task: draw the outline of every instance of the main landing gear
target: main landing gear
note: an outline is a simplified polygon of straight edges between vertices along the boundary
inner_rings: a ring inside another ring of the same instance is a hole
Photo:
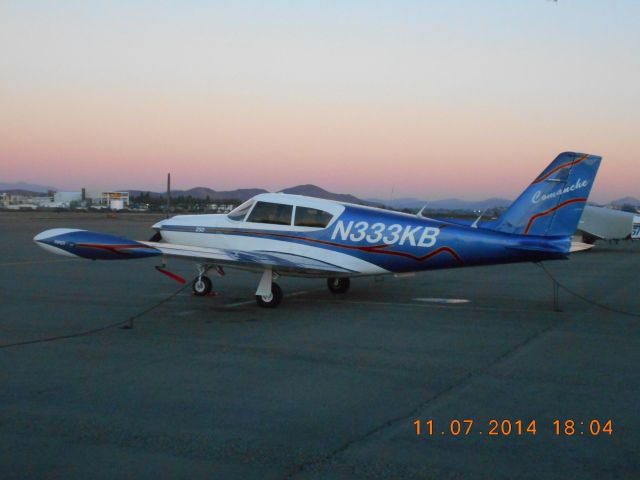
[[[268,295],[256,295],[256,301],[259,306],[265,308],[274,308],[278,306],[281,302],[283,298],[283,293],[281,287],[276,283],[272,281],[271,288],[271,293]]]
[[[328,278],[327,281],[328,290],[334,294],[340,294],[345,293],[349,290],[350,286],[350,279],[346,277],[334,278]]]
[[[283,298],[283,292],[279,285],[272,280],[278,278],[277,274],[273,273],[271,268],[266,268],[262,276],[255,294],[257,304],[261,307],[266,308],[276,308],[281,302]]]
[[[256,302],[260,307],[267,308],[275,308],[280,305],[283,299],[283,292],[281,287],[274,281],[280,276],[270,268],[266,268],[263,273],[260,280],[255,294]],[[198,276],[192,281],[192,288],[194,296],[204,296],[209,295],[212,291],[212,281],[204,274],[209,270],[210,266],[206,265],[198,265]],[[347,292],[350,287],[350,279],[347,277],[333,277],[327,279],[328,290],[334,294],[342,294]],[[217,274],[224,275],[224,272],[221,267],[216,267]]]
[[[280,304],[283,298],[283,292],[279,285],[272,280],[278,278],[277,274],[273,273],[271,269],[266,269],[262,276],[256,292],[256,301],[259,306],[266,308],[275,308]],[[347,292],[350,287],[350,279],[346,277],[334,277],[327,279],[327,285],[329,290],[335,294],[342,294]]]

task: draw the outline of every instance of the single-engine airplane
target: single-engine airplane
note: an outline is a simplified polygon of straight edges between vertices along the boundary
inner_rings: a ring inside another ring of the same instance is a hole
[[[57,228],[44,231],[33,239],[38,245],[54,253],[97,260],[131,259],[161,256],[165,262],[156,269],[183,283],[187,281],[165,269],[167,256],[195,261],[198,272],[191,286],[195,295],[206,295],[211,292],[213,282],[205,275],[210,269],[224,275],[223,268],[231,267],[262,272],[256,292],[257,303],[263,307],[277,307],[283,298],[282,289],[273,281],[282,275],[327,278],[328,289],[337,295],[349,289],[351,277],[404,273],[435,269],[533,261],[565,259],[570,252],[586,249],[591,246],[571,241],[596,176],[602,157],[586,154],[566,152],[559,155],[526,189],[501,217],[494,221],[469,226],[376,208],[302,196],[274,193],[259,194],[226,214],[179,215],[159,222],[152,227],[157,233],[148,241],[133,241],[117,236],[75,229]]]

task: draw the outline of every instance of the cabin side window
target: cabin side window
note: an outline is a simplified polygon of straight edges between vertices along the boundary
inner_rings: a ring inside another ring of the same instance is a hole
[[[248,212],[254,204],[254,200],[248,200],[237,207],[230,212],[227,216],[230,220],[238,221],[242,221]]]
[[[326,227],[331,220],[333,215],[325,211],[313,208],[298,206],[297,205],[295,215],[295,226],[315,227],[322,228]]]
[[[259,201],[253,209],[247,220],[248,222],[284,225],[290,225],[291,223],[293,206],[289,205],[267,202],[263,202]]]

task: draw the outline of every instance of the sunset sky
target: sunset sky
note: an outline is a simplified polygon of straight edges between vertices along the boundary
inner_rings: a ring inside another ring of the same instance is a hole
[[[640,193],[640,1],[635,0],[389,1],[116,1],[3,1],[0,5],[0,182],[26,181],[70,189],[163,189],[166,173],[171,171],[174,189],[206,186],[218,190],[251,187],[275,189],[311,182],[332,191],[352,193],[362,197],[400,197],[480,199],[495,196],[514,198],[560,151],[573,150],[603,155],[604,159],[591,197],[598,202]]]

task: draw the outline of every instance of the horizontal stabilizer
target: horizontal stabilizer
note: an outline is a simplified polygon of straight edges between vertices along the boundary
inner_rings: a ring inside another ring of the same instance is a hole
[[[507,249],[522,253],[527,253],[533,255],[535,259],[542,255],[546,258],[552,256],[559,259],[567,258],[570,248],[570,240],[566,237],[528,237],[522,236],[518,242],[504,247]]]
[[[571,243],[570,252],[576,252],[589,250],[595,246],[592,244],[585,243],[572,241]]]

